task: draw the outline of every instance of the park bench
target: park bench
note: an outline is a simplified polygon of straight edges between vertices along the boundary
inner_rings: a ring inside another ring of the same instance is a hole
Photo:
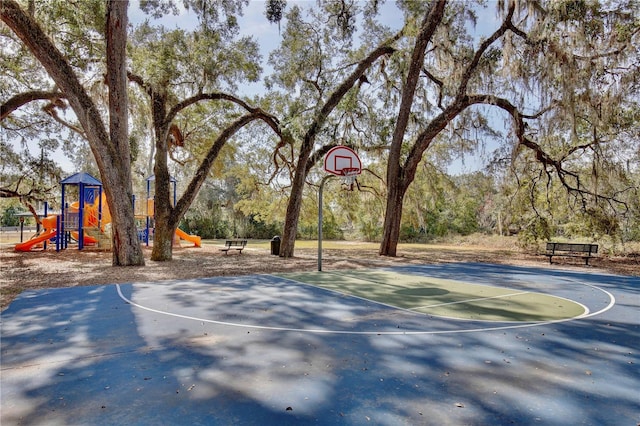
[[[228,254],[229,250],[236,250],[241,254],[247,243],[247,239],[243,239],[239,240],[238,239],[234,240],[226,240],[225,245],[225,247],[220,249],[222,251],[226,253],[224,254]]]
[[[546,242],[546,256],[548,256],[550,264],[552,263],[552,256],[580,257],[585,260],[585,265],[588,265],[589,259],[593,257],[592,255],[597,254],[598,250],[598,244],[565,243]]]

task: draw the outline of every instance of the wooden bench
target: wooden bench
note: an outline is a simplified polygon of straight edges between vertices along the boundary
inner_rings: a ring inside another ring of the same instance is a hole
[[[585,265],[588,265],[589,259],[593,257],[592,255],[597,254],[598,250],[598,244],[562,243],[547,242],[546,247],[546,256],[548,256],[550,264],[552,263],[552,256],[580,257],[585,260]]]
[[[229,250],[236,250],[241,254],[247,243],[247,242],[246,238],[242,240],[226,240],[225,247],[220,249],[222,251],[226,253],[224,254],[228,254]]]

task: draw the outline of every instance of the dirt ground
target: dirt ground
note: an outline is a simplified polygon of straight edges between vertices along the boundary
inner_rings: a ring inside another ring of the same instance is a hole
[[[175,247],[172,262],[154,262],[149,260],[152,249],[145,247],[146,266],[142,267],[111,267],[112,253],[102,251],[69,249],[58,253],[52,250],[21,253],[6,245],[0,249],[0,309],[4,310],[16,296],[25,290],[90,285],[200,278],[214,276],[258,274],[294,271],[316,271],[318,266],[317,248],[296,248],[295,258],[286,259],[271,255],[268,246],[263,243],[252,248],[250,243],[241,255],[234,253],[224,255],[217,244],[204,244],[202,248],[188,247]],[[398,256],[394,258],[378,256],[376,245],[344,242],[327,244],[323,251],[322,270],[330,270],[381,267],[394,265],[463,262],[478,262],[535,267],[549,267],[548,258],[540,254],[526,253],[513,246],[497,246],[489,243],[460,243],[453,245],[434,245],[402,244],[398,246]],[[590,262],[593,266],[584,266],[581,259],[567,258],[554,258],[553,268],[559,268],[640,276],[640,254],[613,257],[601,254]]]

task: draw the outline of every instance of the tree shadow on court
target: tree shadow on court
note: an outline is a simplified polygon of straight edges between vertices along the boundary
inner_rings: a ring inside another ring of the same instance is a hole
[[[101,417],[113,410],[122,410],[118,396],[123,390],[123,383],[131,379],[129,366],[120,362],[122,355],[143,350],[144,346],[132,326],[134,319],[130,309],[114,296],[112,287],[83,287],[76,288],[36,291],[23,294],[3,314],[2,364],[3,374],[2,403],[2,424],[44,424],[48,423],[73,424],[100,422]]]
[[[615,392],[610,396],[600,397],[598,386],[593,384],[593,368],[601,371],[599,381],[610,384],[608,373],[616,376],[625,372],[606,367],[611,361],[620,367],[625,360],[608,357],[602,360],[602,353],[585,353],[585,348],[607,342],[607,333],[611,333],[610,339],[616,339],[616,333],[625,330],[625,341],[617,344],[618,353],[631,347],[638,333],[624,329],[624,324],[606,329],[594,326],[594,320],[590,320],[525,329],[458,335],[428,336],[349,336],[321,335],[279,331],[247,331],[235,345],[217,346],[208,359],[224,359],[224,372],[208,379],[215,389],[228,387],[243,395],[254,394],[254,399],[272,409],[277,419],[282,420],[277,413],[284,407],[297,407],[288,417],[298,420],[347,419],[354,424],[367,418],[383,423],[401,421],[419,422],[422,416],[447,422],[453,420],[473,424],[531,420],[532,412],[549,423],[565,424],[577,420],[573,409],[578,406],[584,418],[602,420],[608,417],[606,408],[614,401],[628,413],[632,412],[633,402],[628,392],[621,398]],[[251,323],[287,327],[351,326],[354,331],[376,327],[386,331],[400,323],[398,312],[331,294],[294,285],[278,287],[277,291],[258,279],[259,292],[244,289],[211,310],[227,312],[229,318],[247,320]],[[189,345],[179,340],[163,343],[172,347],[191,348],[197,355],[206,350],[197,345]],[[632,377],[622,388],[638,382],[637,377]],[[173,294],[176,304],[181,296]]]
[[[36,292],[21,296],[2,315],[2,424],[310,424],[558,424],[611,424],[615,406],[615,422],[633,424],[637,419],[639,404],[633,390],[639,388],[637,341],[639,336],[637,287],[607,279],[607,284],[620,304],[599,316],[576,321],[525,328],[465,333],[388,335],[381,332],[406,329],[460,330],[460,323],[399,311],[358,299],[266,277],[238,277],[194,282],[121,285],[123,297],[157,312],[140,309],[119,298],[114,286],[88,287]],[[536,277],[535,272],[520,268],[509,271],[487,268],[474,275],[507,282],[506,272],[521,277]],[[549,287],[576,276],[556,273]],[[335,329],[373,334],[341,334],[317,332]],[[584,273],[578,278],[594,284],[601,279]],[[304,328],[308,331],[288,331],[274,328]],[[473,276],[472,268],[461,272]]]

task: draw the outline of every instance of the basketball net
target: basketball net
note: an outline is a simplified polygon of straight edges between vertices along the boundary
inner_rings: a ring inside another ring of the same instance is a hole
[[[353,191],[355,181],[359,171],[359,168],[350,168],[346,167],[341,170],[342,174],[343,185],[346,185],[346,190]]]

